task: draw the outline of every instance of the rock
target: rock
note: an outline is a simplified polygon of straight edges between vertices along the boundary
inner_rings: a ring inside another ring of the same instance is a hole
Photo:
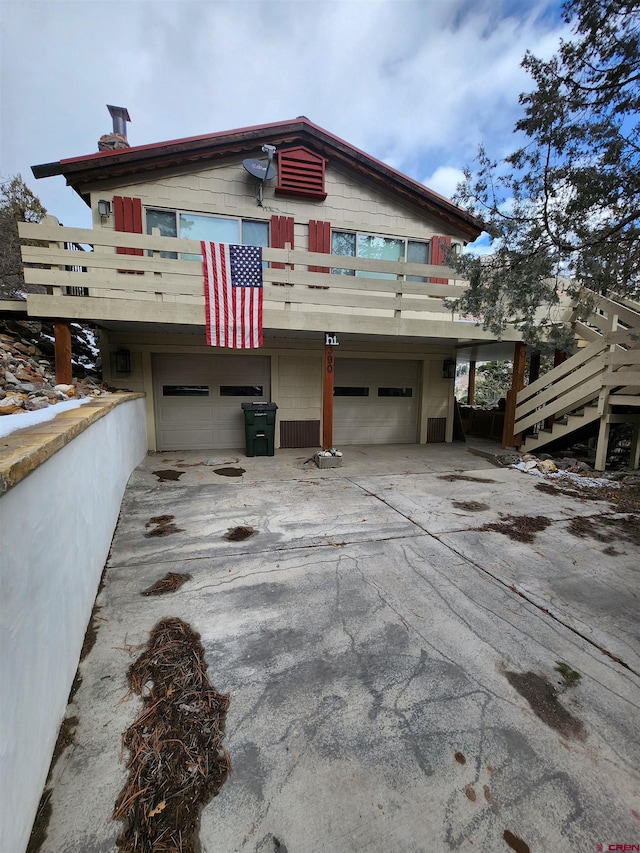
[[[558,468],[554,462],[550,457],[546,459],[540,460],[537,464],[537,468],[541,471],[546,474],[554,473],[558,471]]]
[[[49,407],[49,403],[47,399],[42,397],[36,397],[34,398],[30,398],[24,401],[24,409],[28,411],[35,411],[47,408]]]
[[[556,459],[555,463],[559,470],[566,470],[572,467],[575,463],[575,459],[566,457],[561,458],[563,459]]]
[[[532,458],[525,461],[524,462],[524,469],[525,471],[529,471],[537,467],[538,467],[538,461],[534,458]]]
[[[497,454],[496,458],[499,463],[505,466],[514,465],[520,461],[520,457],[518,453],[512,452],[505,453]]]
[[[14,373],[7,369],[5,372],[5,379],[7,384],[16,385],[18,384],[18,380]]]
[[[20,395],[11,395],[0,401],[0,415],[9,415],[24,410],[23,405],[23,397]]]

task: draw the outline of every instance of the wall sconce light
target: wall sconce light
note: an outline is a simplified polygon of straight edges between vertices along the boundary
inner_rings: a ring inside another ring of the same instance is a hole
[[[130,350],[123,348],[119,348],[115,354],[115,365],[116,373],[131,373],[131,361]]]
[[[101,218],[104,219],[108,217],[111,213],[111,202],[107,200],[102,199],[98,201],[98,212]]]
[[[443,361],[442,367],[444,379],[454,379],[456,374],[456,362],[453,358],[448,358]]]

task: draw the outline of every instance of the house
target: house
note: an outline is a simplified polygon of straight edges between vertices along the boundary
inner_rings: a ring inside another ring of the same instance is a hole
[[[47,293],[28,295],[29,316],[58,318],[57,335],[62,370],[70,320],[93,322],[99,328],[105,381],[115,386],[145,392],[149,450],[238,448],[244,445],[242,402],[273,400],[279,408],[275,447],[306,447],[451,441],[453,435],[455,362],[465,353],[468,361],[496,359],[496,343],[489,332],[449,307],[466,286],[444,262],[480,234],[478,223],[450,201],[304,118],[131,147],[126,139],[127,110],[109,106],[115,125],[95,153],[32,167],[36,178],[62,176],[92,209],[93,230],[63,228],[54,223],[21,226],[22,236],[48,240],[49,247],[23,248],[25,261],[49,267],[25,270],[28,283],[44,285]],[[263,347],[242,350],[207,346],[200,239],[263,247]],[[502,358],[512,358],[521,335],[508,328],[500,345]],[[80,263],[66,247],[90,244]]]

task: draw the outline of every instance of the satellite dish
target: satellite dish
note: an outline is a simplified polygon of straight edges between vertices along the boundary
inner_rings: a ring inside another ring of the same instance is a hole
[[[275,177],[276,173],[275,169],[272,164],[267,164],[255,159],[245,159],[243,162],[244,169],[250,174],[261,181],[270,180]]]

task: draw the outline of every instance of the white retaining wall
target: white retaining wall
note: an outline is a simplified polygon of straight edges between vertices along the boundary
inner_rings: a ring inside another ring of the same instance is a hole
[[[0,498],[0,852],[22,853],[26,848],[79,659],[81,648],[119,513],[121,501],[130,474],[147,453],[144,400],[139,398],[120,404],[88,428]]]

